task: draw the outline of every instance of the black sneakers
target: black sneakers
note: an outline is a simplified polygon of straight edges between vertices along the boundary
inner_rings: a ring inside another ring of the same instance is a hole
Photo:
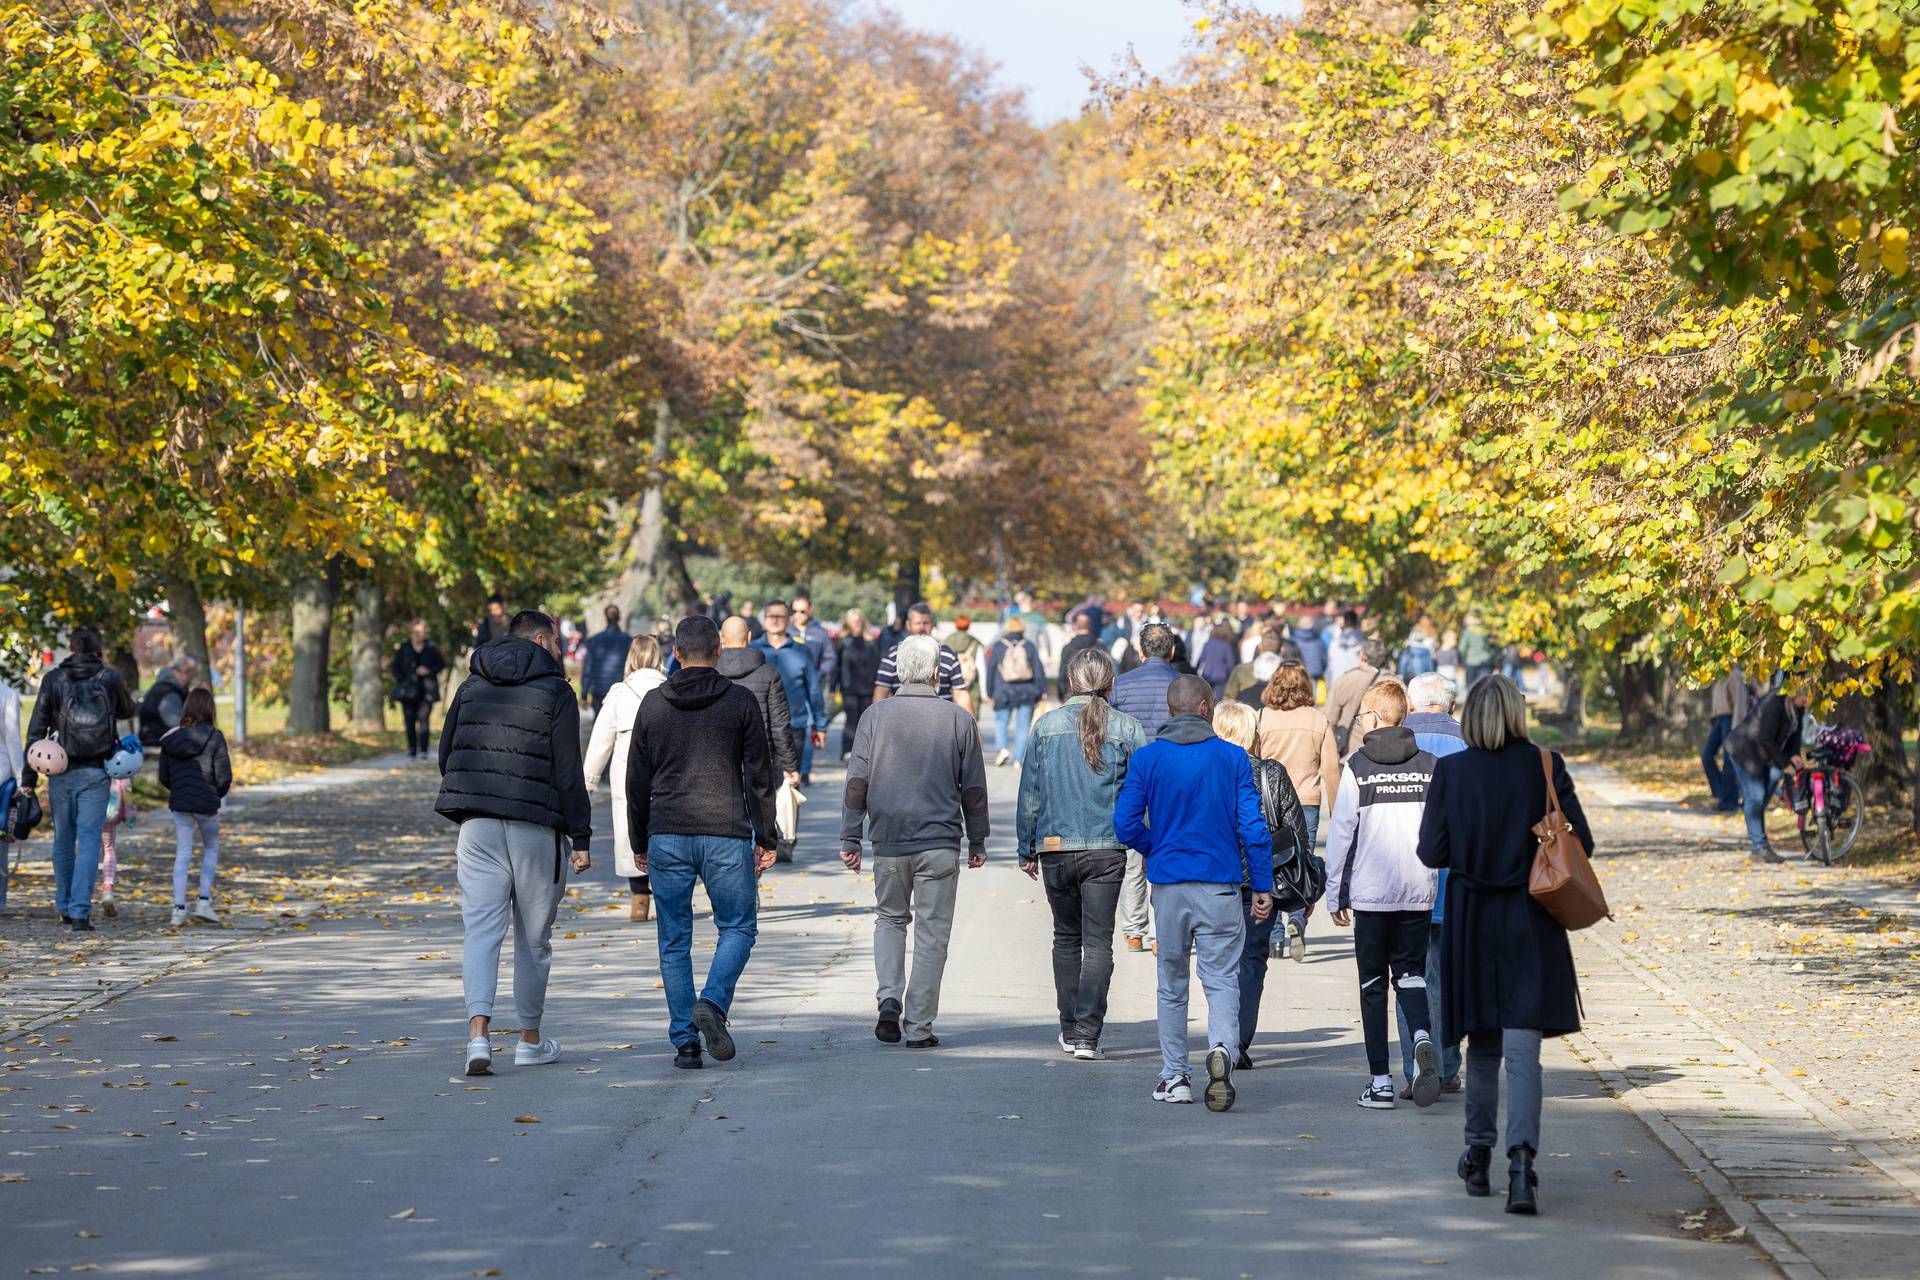
[[[687,1070],[702,1069],[704,1065],[700,1045],[695,1042],[688,1042],[677,1047],[674,1063],[675,1068]]]
[[[1430,1036],[1420,1032],[1416,1037],[1413,1051],[1418,1072],[1410,1085],[1411,1099],[1417,1107],[1425,1108],[1437,1101],[1441,1090],[1441,1083],[1438,1071],[1438,1051]]]
[[[900,1042],[902,1035],[900,1022],[901,1016],[901,1006],[898,1001],[890,998],[880,1001],[878,1017],[874,1031],[877,1040],[883,1043],[895,1044]]]
[[[717,1061],[727,1061],[732,1059],[736,1052],[734,1043],[727,1029],[725,1017],[717,1007],[709,1001],[702,999],[695,1002],[690,1018],[703,1039],[707,1053]]]
[[[924,1037],[907,1041],[906,1047],[912,1049],[929,1049],[938,1047],[940,1043],[938,1037],[930,1033]]]

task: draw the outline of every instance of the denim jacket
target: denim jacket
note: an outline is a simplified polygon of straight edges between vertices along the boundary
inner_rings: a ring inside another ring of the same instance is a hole
[[[1017,812],[1018,853],[1023,861],[1035,860],[1043,853],[1120,848],[1113,826],[1113,810],[1133,752],[1147,741],[1143,728],[1133,717],[1109,707],[1102,771],[1096,773],[1089,767],[1080,743],[1079,719],[1090,697],[1081,694],[1042,716],[1033,726],[1022,765]]]

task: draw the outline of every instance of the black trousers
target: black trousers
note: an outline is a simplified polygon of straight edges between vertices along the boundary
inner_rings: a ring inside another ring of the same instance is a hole
[[[403,713],[408,751],[410,755],[431,753],[432,741],[430,726],[433,703],[429,698],[398,703]]]
[[[627,877],[630,892],[636,894],[651,894],[651,888],[650,875],[643,875]]]
[[[1355,955],[1359,973],[1362,1023],[1370,1070],[1375,1077],[1389,1074],[1387,1023],[1387,988],[1390,981],[1412,1033],[1431,1032],[1425,973],[1430,910],[1387,912],[1354,911],[1353,915]]]
[[[871,691],[864,694],[847,692],[843,690],[841,694],[843,708],[842,755],[851,754],[859,723],[865,712],[872,706],[874,699]]]
[[[1044,854],[1040,859],[1042,879],[1054,920],[1052,959],[1061,1032],[1069,1042],[1084,1041],[1098,1043],[1103,1030],[1113,966],[1113,944],[1116,909],[1127,864],[1124,849],[1098,849]]]

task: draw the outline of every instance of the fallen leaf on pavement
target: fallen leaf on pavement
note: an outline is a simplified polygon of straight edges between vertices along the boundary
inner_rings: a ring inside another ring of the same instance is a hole
[[[540,1123],[540,1119],[536,1116],[528,1115],[514,1117],[513,1123],[520,1124],[535,1124]]]

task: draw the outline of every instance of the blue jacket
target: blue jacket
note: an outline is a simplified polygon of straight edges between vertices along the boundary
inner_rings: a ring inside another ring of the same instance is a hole
[[[1272,891],[1271,841],[1247,751],[1216,736],[1207,720],[1184,714],[1167,720],[1154,740],[1134,753],[1114,810],[1114,830],[1121,843],[1143,854],[1147,881],[1156,884],[1195,883],[1238,885],[1249,883],[1256,892]]]
[[[1136,719],[1109,707],[1101,771],[1090,769],[1080,741],[1080,718],[1090,698],[1080,694],[1040,718],[1033,726],[1022,762],[1017,811],[1018,852],[1024,862],[1048,853],[1120,847],[1113,826],[1117,795],[1128,774],[1130,758],[1147,740]]]
[[[1046,680],[1039,653],[1033,642],[1022,637],[1002,636],[986,651],[984,668],[986,697],[998,708],[1037,704],[1044,695]],[[1001,663],[1011,644],[1025,645],[1032,675],[1027,681],[1009,682],[1000,677]]]
[[[1144,733],[1150,740],[1169,719],[1166,697],[1167,690],[1178,674],[1165,658],[1149,658],[1136,668],[1116,677],[1110,700],[1114,708],[1130,716],[1139,723]]]
[[[1459,724],[1453,717],[1441,712],[1414,712],[1409,714],[1404,722],[1405,727],[1413,731],[1417,747],[1438,759],[1467,749]],[[1436,923],[1443,922],[1447,871],[1444,867],[1439,873],[1435,905],[1431,919]]]
[[[1398,664],[1398,673],[1403,681],[1420,675],[1429,673],[1437,669],[1433,650],[1426,645],[1409,642],[1402,650]]]
[[[788,701],[791,725],[797,729],[825,730],[827,716],[819,671],[812,652],[806,644],[789,635],[787,643],[776,650],[764,637],[750,645],[765,656],[768,663],[780,674]]]
[[[582,678],[585,690],[596,702],[624,678],[626,658],[633,638],[619,626],[605,628],[586,639]]]
[[[1300,650],[1302,664],[1311,678],[1317,680],[1325,673],[1328,653],[1326,641],[1322,633],[1309,626],[1295,625],[1288,630],[1288,637]]]

